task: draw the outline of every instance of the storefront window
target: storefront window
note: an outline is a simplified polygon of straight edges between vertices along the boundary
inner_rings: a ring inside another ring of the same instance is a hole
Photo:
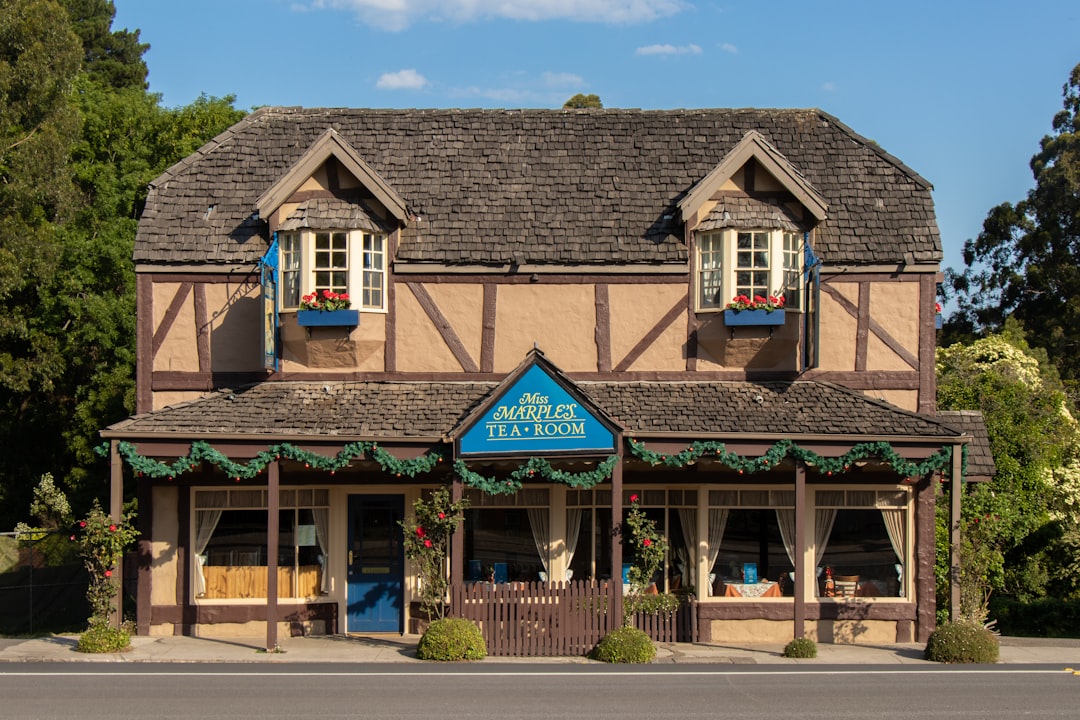
[[[817,555],[819,559],[818,592],[820,596],[840,598],[851,597],[905,597],[906,582],[909,492],[903,489],[890,490],[819,490],[816,494],[818,526],[830,525],[828,532],[819,532]]]
[[[548,489],[526,488],[514,495],[503,496],[489,495],[475,491],[469,492],[470,509],[466,510],[464,525],[465,535],[466,581],[518,582],[537,581],[547,576],[550,562],[550,514]]]
[[[196,491],[194,515],[194,588],[196,597],[207,599],[265,599],[268,595],[268,545],[266,492],[262,490],[214,491]],[[314,597],[328,592],[328,575],[324,571],[328,533],[328,490],[281,490],[277,555],[278,598]]]

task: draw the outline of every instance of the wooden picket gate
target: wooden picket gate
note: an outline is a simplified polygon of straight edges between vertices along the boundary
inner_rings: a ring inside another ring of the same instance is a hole
[[[613,605],[616,586],[610,583],[578,582],[534,582],[491,585],[487,583],[454,584],[450,589],[450,615],[469,619],[477,624],[483,635],[489,655],[526,657],[547,656],[586,656],[603,636],[621,625],[621,618],[614,618],[609,610]],[[636,615],[633,624],[658,642],[692,641],[696,639],[696,605],[691,601],[681,605],[678,612],[670,616]]]
[[[485,639],[488,654],[494,656],[585,656],[604,635],[619,624],[609,611],[613,604],[614,586],[608,583],[576,582],[528,582],[491,585],[485,582],[451,586],[451,615],[470,619],[478,625]]]

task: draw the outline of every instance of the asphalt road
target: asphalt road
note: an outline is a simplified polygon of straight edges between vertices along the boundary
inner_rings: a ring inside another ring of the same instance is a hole
[[[938,718],[990,720],[1021,717],[1080,718],[1080,676],[1059,666],[968,666],[920,668],[819,666],[812,669],[752,666],[681,665],[673,666],[458,665],[410,666],[319,664],[294,665],[121,663],[114,664],[16,663],[0,666],[0,719],[57,718],[87,720],[221,718],[263,720],[282,718],[477,718],[481,719],[530,718],[706,718],[874,720]]]

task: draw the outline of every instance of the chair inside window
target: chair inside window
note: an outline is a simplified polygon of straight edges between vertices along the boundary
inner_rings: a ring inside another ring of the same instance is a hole
[[[835,597],[855,597],[860,576],[858,575],[835,575],[833,579],[835,587]]]

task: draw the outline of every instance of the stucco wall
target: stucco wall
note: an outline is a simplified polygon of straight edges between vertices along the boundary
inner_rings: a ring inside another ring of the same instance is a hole
[[[496,320],[494,372],[504,373],[513,370],[536,344],[553,363],[565,371],[595,371],[597,367],[597,349],[594,331],[596,322],[594,292],[592,285],[508,285],[499,287]]]
[[[680,305],[687,309],[687,286],[683,284],[650,285],[640,284],[619,285],[614,283],[607,288],[609,298],[611,358],[613,367],[618,365],[659,321],[674,307]],[[683,311],[638,358],[629,367],[630,371],[646,370],[685,371],[687,327],[687,311]]]
[[[154,520],[151,541],[151,605],[172,605],[176,604],[177,580],[177,565],[176,550],[178,545],[179,523],[178,516],[178,491],[176,487],[157,486],[152,489],[153,514]]]

